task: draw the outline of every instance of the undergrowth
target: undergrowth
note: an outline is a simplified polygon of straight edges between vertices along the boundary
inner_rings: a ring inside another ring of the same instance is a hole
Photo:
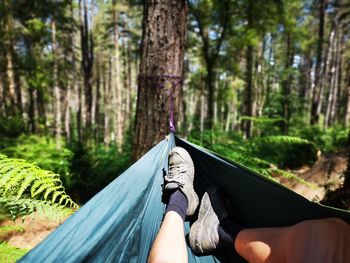
[[[232,134],[216,132],[206,131],[201,134],[192,133],[189,140],[195,143],[236,162],[266,177],[273,179],[277,176],[281,176],[304,183],[312,187],[312,185],[291,172],[284,169],[285,160],[290,157],[290,152],[286,152],[286,149],[296,148],[300,147],[305,150],[305,148],[313,148],[311,143],[307,140],[301,138],[289,136],[274,136],[256,137],[250,140],[244,140],[239,134],[231,133]],[[270,149],[274,149],[273,153]]]

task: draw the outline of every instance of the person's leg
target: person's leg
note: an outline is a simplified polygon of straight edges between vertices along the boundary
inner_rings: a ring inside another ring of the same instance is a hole
[[[148,258],[148,262],[153,263],[164,263],[169,262],[178,263],[187,262],[188,258],[184,230],[184,221],[186,216],[193,215],[198,205],[198,197],[193,188],[194,170],[194,166],[190,156],[186,150],[176,146],[171,152],[169,156],[169,171],[164,180],[164,192],[165,196],[169,196],[164,219],[159,232],[153,244]]]
[[[291,262],[295,263],[302,262],[337,262],[341,263],[350,262],[350,251],[346,248],[350,247],[350,226],[340,219],[332,218],[327,219],[311,220],[304,221],[298,224],[289,227],[245,229],[239,232],[234,242],[234,247],[238,254],[239,254],[249,262],[253,263],[268,262]]]
[[[279,263],[287,262],[286,259],[287,250],[289,247],[289,241],[294,242],[297,240],[291,240],[287,238],[289,228],[246,228],[239,232],[236,239],[232,242],[232,249],[235,249],[238,254],[251,263],[264,262],[281,262]]]
[[[249,262],[253,263],[270,262],[291,262],[295,263],[302,262],[323,262],[328,263],[335,262],[340,263],[350,262],[350,249],[345,249],[350,247],[350,225],[339,219],[335,218],[330,218],[314,220],[307,220],[291,226],[285,227],[257,228],[243,228],[235,222],[234,217],[230,216],[227,207],[227,203],[223,197],[219,188],[211,188],[205,193],[202,199],[197,220],[191,227],[189,238],[191,249],[197,254],[209,253],[216,249],[221,249],[236,250],[236,252]]]
[[[182,218],[177,212],[173,211],[169,211],[165,216],[165,217],[160,230],[154,242],[152,247],[148,258],[148,262],[153,263],[160,263],[173,262],[184,263],[188,260],[186,244],[184,232],[184,223]]]

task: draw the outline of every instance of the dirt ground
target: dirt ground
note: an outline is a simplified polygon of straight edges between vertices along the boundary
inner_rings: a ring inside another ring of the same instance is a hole
[[[344,179],[342,175],[346,168],[347,159],[345,154],[332,154],[328,155],[321,155],[311,168],[306,166],[292,172],[296,174],[301,178],[313,185],[311,187],[305,184],[298,182],[284,179],[280,179],[280,182],[289,188],[303,196],[312,201],[318,201],[322,200],[325,195],[326,189],[333,189],[337,188],[342,184]]]
[[[311,167],[303,167],[293,172],[297,174],[302,178],[314,185],[311,187],[294,181],[292,182],[282,178],[280,181],[289,188],[295,191],[310,200],[315,201],[319,201],[324,197],[325,191],[325,186],[336,188],[342,181],[341,176],[346,167],[346,159],[345,155],[337,154],[339,155],[334,155],[320,156],[317,162]],[[10,220],[4,221],[0,225],[11,225],[15,224],[24,228],[24,233],[9,233],[5,238],[10,244],[16,247],[31,249],[39,243],[63,222],[51,222],[45,219],[36,217],[32,219],[29,216],[23,223],[21,219],[19,219],[14,222]]]
[[[22,219],[17,219],[16,221],[8,220],[1,222],[0,226],[5,226],[14,225],[19,226],[25,230],[22,232],[11,232],[5,235],[2,239],[7,241],[13,246],[20,248],[30,249],[34,247],[38,244],[44,239],[54,230],[62,223],[58,222],[53,222],[41,217],[37,217],[31,218],[29,215],[22,223]]]

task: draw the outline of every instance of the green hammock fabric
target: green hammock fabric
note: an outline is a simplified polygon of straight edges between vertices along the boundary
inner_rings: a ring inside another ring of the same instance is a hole
[[[225,189],[237,211],[237,216],[242,225],[248,227],[260,227],[285,226],[297,223],[303,220],[331,217],[338,217],[350,223],[350,213],[345,211],[323,206],[308,200],[284,187],[253,172],[233,162],[220,158],[204,149],[180,139],[171,134],[167,138],[153,148],[120,176],[94,197],[35,248],[25,255],[19,262],[146,262],[149,251],[155,237],[160,227],[165,207],[161,201],[163,176],[163,170],[167,170],[167,158],[170,151],[175,145],[183,147],[188,150],[194,162],[196,175],[195,180],[195,189],[200,198],[208,187],[215,185],[220,185]],[[233,252],[219,253],[203,256],[195,256],[188,247],[189,262],[207,263],[216,262],[246,262]],[[185,229],[188,234],[191,222],[186,222]]]

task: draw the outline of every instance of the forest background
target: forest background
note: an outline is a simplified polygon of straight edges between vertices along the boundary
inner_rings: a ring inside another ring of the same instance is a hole
[[[145,1],[131,0],[108,1],[92,0],[33,1],[17,0],[3,0],[0,4],[0,144],[0,201],[5,219],[10,214],[14,218],[42,209],[47,214],[65,216],[69,210],[83,204],[103,188],[170,131],[168,120],[173,121],[178,135],[243,164],[267,177],[274,178],[280,176],[305,182],[289,171],[305,165],[312,165],[320,155],[331,153],[344,153],[349,145],[348,132],[350,120],[350,3],[345,0],[229,0]],[[158,65],[180,65],[170,72],[153,69]],[[19,202],[26,208],[19,209]]]

